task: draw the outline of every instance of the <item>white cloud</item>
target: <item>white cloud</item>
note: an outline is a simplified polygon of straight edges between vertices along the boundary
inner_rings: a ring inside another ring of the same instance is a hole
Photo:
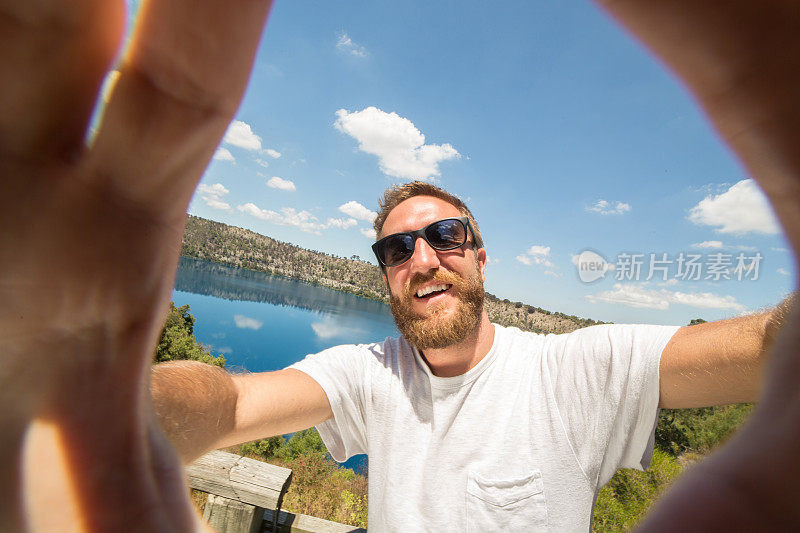
[[[690,246],[696,248],[704,248],[719,249],[724,247],[722,241],[711,240],[713,241],[704,241],[699,243],[695,243]]]
[[[528,250],[526,253],[530,255],[537,255],[548,256],[552,247],[547,246],[533,245]]]
[[[709,241],[704,241],[699,243],[695,243],[691,244],[691,248],[710,249],[726,249],[724,248],[749,252],[755,252],[759,249],[753,246],[743,245],[725,245],[720,241],[714,240]]]
[[[636,308],[645,308],[661,310],[667,310],[671,304],[680,304],[698,308],[715,309],[728,309],[741,312],[747,309],[732,296],[722,296],[707,292],[701,292],[687,293],[662,289],[648,289],[645,284],[626,284],[616,283],[611,290],[603,291],[593,295],[587,295],[586,299],[592,303],[605,303],[618,304]]]
[[[242,121],[234,120],[230,125],[223,138],[223,142],[235,146],[248,150],[260,150],[262,145],[260,137],[252,131],[251,126]]]
[[[355,201],[350,201],[338,207],[338,210],[354,218],[369,222],[373,222],[377,216],[376,212],[370,210],[361,204]]]
[[[341,219],[337,219],[329,218],[326,223],[326,227],[335,227],[343,229],[347,229],[354,226],[358,224],[357,220],[353,218]]]
[[[321,235],[321,230],[325,229],[325,225],[318,222],[317,218],[309,212],[304,210],[298,212],[294,208],[286,207],[281,208],[279,212],[262,209],[252,203],[248,203],[237,207],[241,211],[255,217],[275,224],[298,227],[301,231]]]
[[[694,223],[700,225],[715,226],[718,232],[740,235],[748,233],[778,234],[780,230],[776,219],[766,198],[753,179],[745,179],[733,185],[726,191],[717,195],[709,195],[690,210],[688,219]]]
[[[684,293],[676,291],[670,294],[670,298],[673,303],[686,305],[699,308],[718,309],[731,309],[737,311],[745,311],[745,306],[737,302],[735,297],[731,296],[722,296],[707,292],[699,293]]]
[[[287,207],[282,207],[278,212],[271,210],[262,209],[252,203],[237,206],[238,210],[255,217],[275,224],[287,226],[294,226],[305,232],[320,235],[323,230],[330,228],[336,228],[347,229],[358,224],[354,218],[342,219],[328,218],[326,222],[322,223],[312,214],[308,211],[298,211],[293,208]]]
[[[229,193],[229,190],[220,183],[216,183],[212,185],[200,184],[197,190],[206,205],[214,209],[226,211],[230,211],[231,209],[230,205],[221,198]]]
[[[425,144],[425,137],[414,125],[411,121],[393,112],[387,113],[375,107],[370,106],[361,111],[352,112],[342,109],[337,111],[334,126],[340,131],[349,135],[358,141],[360,150],[378,157],[380,170],[389,176],[407,179],[429,179],[440,175],[439,162],[461,157],[458,151],[449,144]]]
[[[294,183],[290,180],[286,180],[276,176],[269,179],[266,184],[269,187],[291,192],[296,191],[296,187]]]
[[[786,248],[780,247],[772,247],[771,250],[777,252],[786,253],[790,251]]]
[[[359,231],[366,237],[372,239],[376,239],[376,233],[374,229],[372,228],[360,228]]]
[[[551,249],[549,246],[533,245],[526,251],[516,257],[516,260],[527,266],[540,265],[552,269],[558,268],[548,259]]]
[[[276,159],[281,157],[282,154],[274,149],[269,148],[265,150],[265,153],[271,157]]]
[[[206,204],[206,205],[214,209],[226,211],[230,211],[231,209],[230,205],[222,200],[216,197],[201,197]]]
[[[229,161],[235,163],[235,159],[229,150],[223,147],[218,147],[213,156],[213,160],[225,161]]]
[[[336,44],[337,49],[343,52],[359,58],[364,58],[368,56],[366,48],[354,42],[346,33],[341,33]]]
[[[236,327],[242,329],[247,329],[258,330],[263,326],[263,322],[253,318],[238,314],[234,315],[234,319]]]
[[[790,272],[783,268],[779,268],[778,267],[777,272],[783,275],[788,276],[790,275]]]
[[[564,274],[560,273],[550,270],[546,270],[543,274],[552,276],[556,278],[562,277],[563,275]]]
[[[631,205],[619,201],[611,202],[601,199],[594,203],[594,205],[586,207],[587,210],[591,212],[596,212],[603,215],[617,215],[622,214],[631,210]]]
[[[118,80],[120,73],[119,71],[115,69],[108,72],[103,81],[101,91],[101,96],[104,102],[108,103]]]
[[[269,162],[263,159],[259,158],[254,158],[254,161],[261,166],[265,168],[268,168],[269,166]]]
[[[223,196],[228,194],[229,190],[220,183],[216,183],[212,185],[201,184],[198,186],[198,190],[201,194],[205,194],[217,196]]]
[[[598,302],[626,305],[627,306],[637,308],[648,308],[661,310],[665,310],[669,308],[669,300],[659,291],[645,289],[636,285],[625,285],[617,283],[613,285],[613,289],[604,291],[593,295],[586,295],[586,299],[592,303],[600,303]]]

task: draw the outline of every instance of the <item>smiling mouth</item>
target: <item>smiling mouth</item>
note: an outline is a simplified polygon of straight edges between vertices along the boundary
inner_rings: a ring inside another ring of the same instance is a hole
[[[452,286],[452,284],[441,284],[437,285],[433,285],[419,289],[415,294],[415,298],[425,300],[430,299],[449,290]]]

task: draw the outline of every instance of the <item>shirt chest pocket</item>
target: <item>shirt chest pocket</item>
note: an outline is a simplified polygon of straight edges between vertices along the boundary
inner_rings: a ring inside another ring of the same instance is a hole
[[[468,476],[466,500],[467,514],[467,532],[504,531],[522,531],[531,532],[547,530],[547,509],[541,473],[536,470],[525,476],[516,478],[492,479],[471,471]]]

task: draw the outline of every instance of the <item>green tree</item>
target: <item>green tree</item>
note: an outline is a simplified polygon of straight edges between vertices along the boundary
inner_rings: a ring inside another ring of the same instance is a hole
[[[699,324],[706,323],[707,321],[701,318],[694,318],[696,319],[691,319],[688,325],[691,326]]]
[[[319,455],[324,457],[328,457],[328,452],[319,434],[314,427],[308,429],[296,432],[289,439],[275,454],[275,456],[287,461],[305,455]]]
[[[240,446],[240,452],[242,455],[257,456],[265,460],[273,458],[278,450],[285,445],[286,441],[282,436],[278,435],[264,439],[245,443]]]
[[[194,318],[189,312],[189,305],[175,307],[174,302],[170,302],[170,307],[156,351],[155,359],[156,363],[175,360],[194,360],[222,367],[225,367],[225,357],[212,355],[208,349],[197,341],[193,333]]]

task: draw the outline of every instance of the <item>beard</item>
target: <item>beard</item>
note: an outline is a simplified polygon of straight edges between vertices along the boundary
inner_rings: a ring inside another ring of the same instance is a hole
[[[401,296],[397,297],[390,290],[390,307],[399,331],[409,342],[420,350],[445,348],[461,342],[478,327],[483,309],[484,297],[484,289],[476,263],[476,268],[465,276],[449,271],[439,269],[428,275],[416,274],[406,286]],[[432,307],[423,315],[414,311],[412,303],[419,286],[431,281],[452,285],[450,289],[458,298],[457,306],[451,317],[447,315],[447,309],[444,303]]]

